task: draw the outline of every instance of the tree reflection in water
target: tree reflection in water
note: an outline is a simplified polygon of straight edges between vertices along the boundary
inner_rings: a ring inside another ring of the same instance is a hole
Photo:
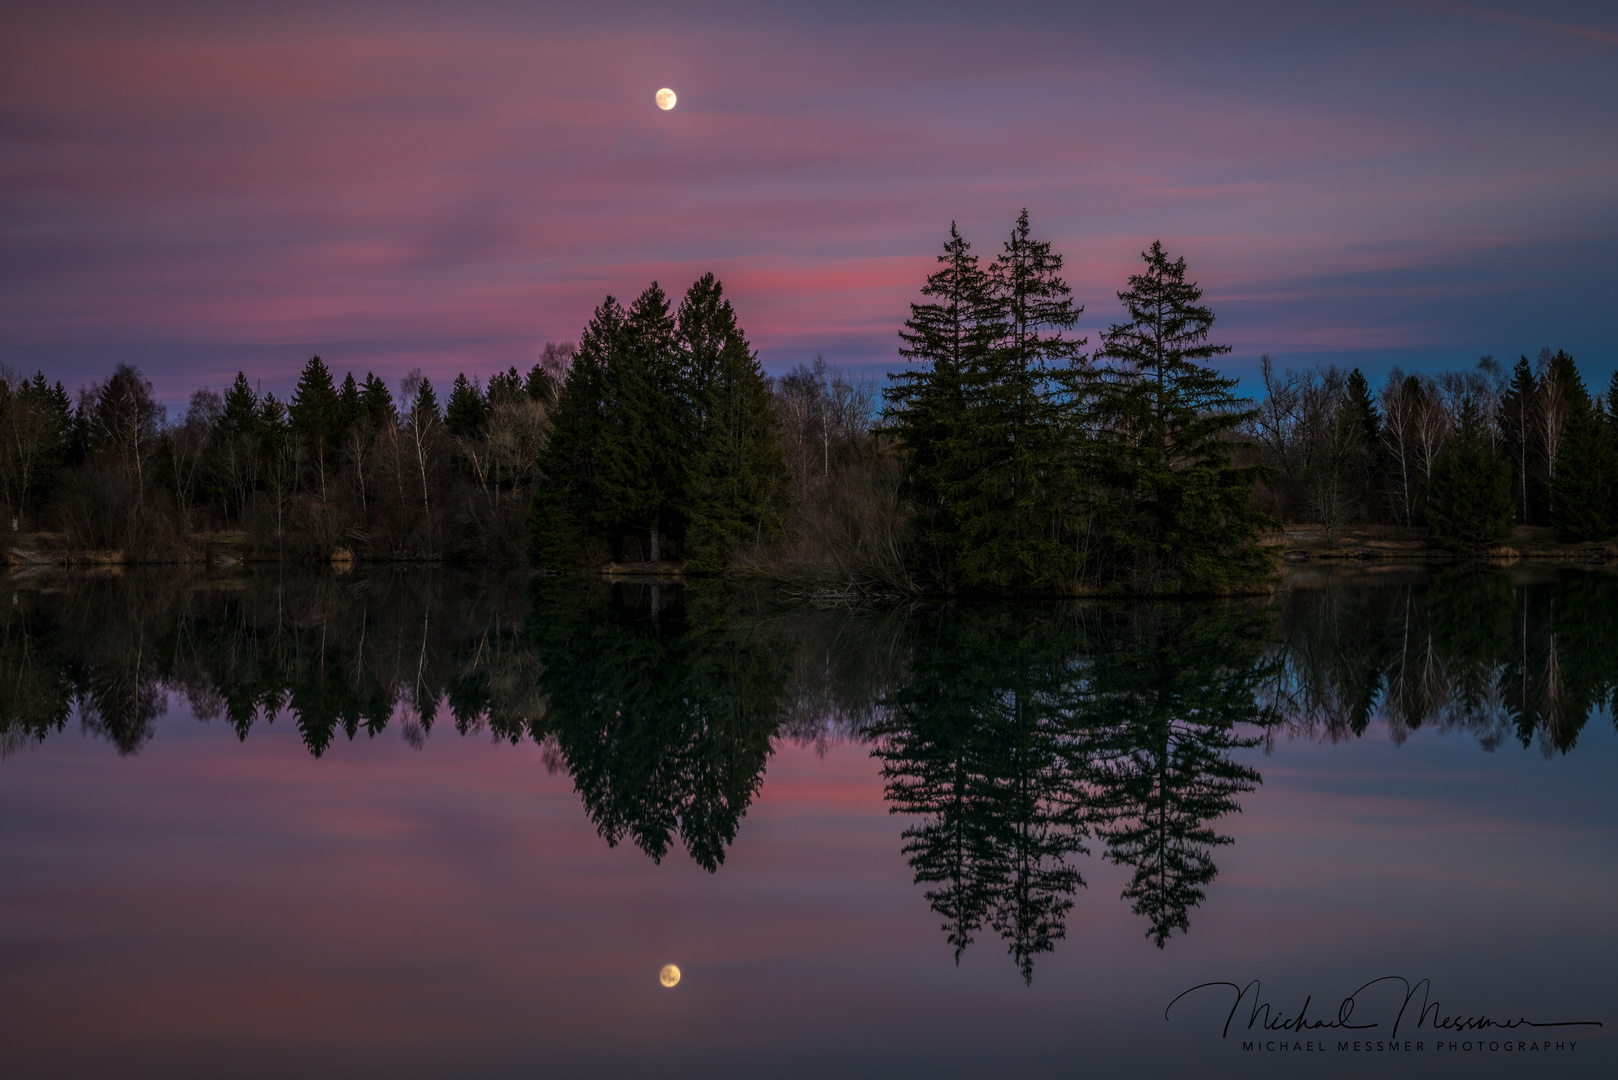
[[[610,845],[626,839],[660,861],[678,841],[701,867],[718,870],[780,741],[867,743],[880,762],[891,810],[912,816],[901,848],[957,956],[985,932],[1000,936],[1024,978],[1063,935],[1091,851],[1129,871],[1124,894],[1159,948],[1188,926],[1215,875],[1220,822],[1261,779],[1241,750],[1279,737],[1351,740],[1382,720],[1397,743],[1418,729],[1469,732],[1489,751],[1511,742],[1565,754],[1618,688],[1618,577],[1604,572],[1455,568],[1385,572],[1306,571],[1273,603],[922,604],[913,606],[817,608],[711,582],[623,585],[434,570],[205,575],[183,570],[10,577],[10,604],[0,605],[0,757],[36,744],[73,721],[130,755],[146,744],[174,695],[201,721],[223,720],[243,740],[257,725],[289,718],[312,755],[393,726],[417,748],[448,717],[460,734],[540,743],[547,766],[567,771],[589,817]]]
[[[871,726],[893,809],[924,818],[904,833],[906,853],[958,956],[985,923],[1001,935],[1026,979],[1031,979],[1033,958],[1063,936],[1073,894],[1084,882],[1072,861],[1092,835],[1105,844],[1106,858],[1133,871],[1123,895],[1149,923],[1148,933],[1160,948],[1176,928],[1183,932],[1215,871],[1211,849],[1230,840],[1214,830],[1213,821],[1237,808],[1236,795],[1259,784],[1259,773],[1232,760],[1231,751],[1260,742],[1262,726],[1274,721],[1256,698],[1274,663],[1264,657],[1271,612],[1254,604],[1142,605],[951,605],[912,618],[912,656],[883,720]]]
[[[759,789],[783,714],[790,666],[786,644],[743,629],[738,594],[722,588],[692,589],[660,584],[620,585],[597,597],[567,581],[541,582],[532,626],[548,704],[548,729],[600,834],[613,846],[626,836],[660,862],[677,833],[693,860],[712,873],[723,861],[744,813]]]

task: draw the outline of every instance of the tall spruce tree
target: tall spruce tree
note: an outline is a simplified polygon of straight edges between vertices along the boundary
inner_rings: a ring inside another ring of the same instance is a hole
[[[1618,526],[1618,370],[1615,370],[1610,380],[1606,398],[1605,416],[1608,448],[1613,456],[1609,463],[1613,473],[1608,510],[1610,521]]]
[[[784,531],[791,511],[791,482],[780,441],[781,426],[759,365],[718,282],[710,272],[693,284],[685,295],[678,313],[678,338],[685,355],[695,417],[685,490],[685,513],[687,518],[686,565],[693,570],[720,571],[741,542]]]
[[[1609,539],[1618,531],[1612,512],[1616,462],[1611,428],[1598,401],[1593,401],[1572,363],[1563,375],[1560,388],[1565,405],[1556,470],[1550,484],[1551,522],[1562,539],[1577,542]]]
[[[1127,290],[1117,294],[1130,320],[1109,327],[1099,356],[1112,362],[1098,382],[1096,419],[1100,430],[1096,459],[1102,529],[1116,570],[1112,580],[1132,593],[1218,593],[1252,589],[1269,578],[1274,556],[1259,543],[1259,532],[1275,522],[1257,506],[1255,484],[1270,470],[1232,464],[1233,434],[1255,414],[1233,392],[1238,380],[1222,375],[1205,363],[1230,349],[1207,341],[1215,313],[1199,303],[1203,291],[1186,277],[1185,259],[1170,260],[1158,241],[1143,256],[1146,271],[1130,276]]]
[[[328,474],[334,472],[346,428],[342,404],[329,370],[318,355],[310,359],[304,368],[288,406],[288,417],[291,434],[298,439],[313,482],[312,486],[323,500],[326,496]]]
[[[1356,367],[1349,374],[1346,387],[1353,431],[1343,463],[1349,474],[1346,479],[1359,513],[1363,514],[1377,502],[1375,496],[1380,486],[1384,463],[1381,417],[1366,376]]]
[[[369,371],[359,394],[362,418],[374,433],[396,423],[397,419],[396,405],[385,381]]]
[[[243,372],[239,372],[223,398],[222,411],[214,434],[215,466],[224,495],[226,513],[241,516],[256,489],[259,473],[258,449],[260,440],[257,417],[259,401]]]
[[[1455,550],[1473,550],[1499,544],[1510,538],[1512,529],[1512,498],[1510,469],[1489,438],[1484,419],[1472,398],[1464,398],[1456,427],[1434,465],[1428,489],[1427,516],[1435,542]]]
[[[943,584],[968,591],[1071,591],[1077,583],[1082,558],[1072,533],[1075,464],[1079,433],[1074,410],[1083,377],[1083,338],[1066,337],[1081,313],[1061,275],[1062,259],[1047,242],[1033,239],[1026,209],[986,275],[979,276],[974,259],[954,231],[944,253],[945,269],[928,281],[940,306],[922,305],[908,329],[907,350],[932,353],[933,369],[909,390],[901,384],[894,430],[903,444],[925,446],[920,479],[934,514],[922,543],[939,559]],[[958,387],[960,405],[953,420],[944,415]]]
[[[664,537],[683,533],[684,459],[690,431],[688,373],[667,296],[655,282],[640,295],[628,311],[620,349],[613,354],[605,372],[604,422],[598,450],[595,478],[598,524],[605,527],[609,536],[639,533],[647,538],[644,557],[655,563],[662,560]]]
[[[462,373],[457,375],[447,404],[445,416],[445,427],[449,435],[456,438],[473,439],[481,438],[486,434],[488,421],[488,403],[478,386]]]
[[[580,340],[570,370],[558,393],[550,437],[538,463],[541,477],[535,489],[527,519],[527,548],[530,561],[537,569],[558,572],[583,568],[598,552],[592,552],[592,539],[599,547],[597,474],[600,445],[607,420],[607,372],[615,356],[626,348],[628,314],[611,295],[595,311]]]
[[[343,429],[345,433],[361,418],[362,410],[360,388],[353,375],[349,372],[338,390],[339,411]]]
[[[971,448],[965,437],[964,374],[981,366],[988,349],[990,281],[953,221],[948,238],[937,260],[941,268],[928,277],[920,292],[931,301],[911,304],[911,316],[902,328],[900,355],[916,366],[889,374],[890,384],[885,391],[887,427],[906,456],[904,494],[915,510],[918,547],[932,577],[947,579],[960,545],[958,514],[945,492],[958,490],[974,469]]]

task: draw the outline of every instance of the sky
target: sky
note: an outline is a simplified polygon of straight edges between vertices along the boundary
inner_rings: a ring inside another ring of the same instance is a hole
[[[1218,316],[1214,337],[1234,348],[1224,365],[1248,385],[1261,352],[1285,366],[1359,365],[1379,381],[1392,365],[1426,371],[1565,347],[1599,389],[1614,370],[1618,201],[1618,7],[1595,3],[1111,4],[652,4],[440,3],[111,4],[12,0],[0,44],[0,362],[82,385],[124,360],[139,365],[169,402],[243,372],[282,393],[316,352],[336,370],[398,377],[418,366],[436,381],[531,365],[546,341],[575,339],[606,294],[630,299],[654,279],[675,294],[708,270],[720,277],[766,370],[778,372],[817,356],[865,374],[899,365],[897,332],[953,220],[982,256],[993,257],[1021,209],[1062,256],[1090,341],[1122,315],[1115,295],[1154,239],[1185,259]],[[680,100],[666,113],[652,99],[666,85]]]

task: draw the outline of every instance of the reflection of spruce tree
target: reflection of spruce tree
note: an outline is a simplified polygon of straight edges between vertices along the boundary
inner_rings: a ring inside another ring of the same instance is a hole
[[[1161,949],[1174,930],[1188,931],[1190,910],[1205,898],[1203,887],[1216,877],[1212,848],[1233,842],[1213,830],[1212,821],[1240,807],[1235,797],[1260,783],[1259,773],[1230,759],[1232,750],[1256,745],[1260,740],[1237,727],[1268,719],[1257,704],[1257,694],[1273,665],[1260,657],[1262,614],[1249,607],[1196,608],[1155,606],[1131,609],[1104,647],[1096,650],[1084,707],[1095,725],[1107,732],[1101,775],[1108,860],[1133,868],[1134,875],[1122,894],[1150,923],[1148,934]]]
[[[717,870],[759,785],[782,714],[790,658],[765,639],[736,632],[730,622],[732,598],[720,587],[618,586],[614,604],[605,604],[571,582],[537,582],[530,628],[545,671],[543,685],[549,697],[547,723],[591,818],[612,846],[627,836],[659,862],[677,833],[694,861],[710,871]]]
[[[873,726],[892,810],[925,817],[904,833],[906,855],[934,910],[946,919],[943,928],[958,958],[986,922],[1001,935],[1026,980],[1031,980],[1034,957],[1065,936],[1065,917],[1083,880],[1068,858],[1082,852],[1086,832],[1079,788],[1087,738],[1070,709],[1076,654],[1075,623],[1052,611],[1024,607],[952,608],[916,617],[908,628],[913,656],[908,676],[887,700],[884,717]]]

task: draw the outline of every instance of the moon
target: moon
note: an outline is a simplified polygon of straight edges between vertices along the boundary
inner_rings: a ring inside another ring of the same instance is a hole
[[[678,984],[681,978],[680,968],[673,964],[667,964],[659,971],[659,980],[664,987],[673,988]]]
[[[658,108],[665,111],[672,110],[677,102],[677,97],[674,91],[668,88],[664,88],[656,91],[655,100]],[[676,979],[679,977],[676,968]]]

